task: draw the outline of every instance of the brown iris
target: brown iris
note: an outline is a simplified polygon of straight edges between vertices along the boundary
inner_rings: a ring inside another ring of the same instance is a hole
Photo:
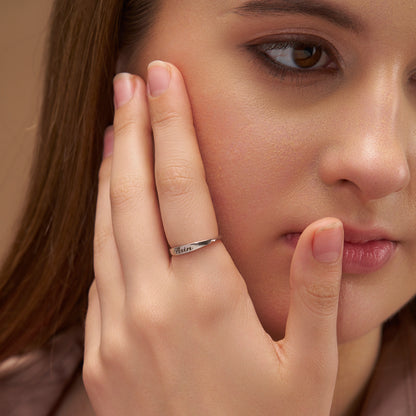
[[[318,46],[309,45],[307,44],[301,43],[296,45],[293,49],[293,59],[297,66],[301,68],[310,68],[316,65],[320,60],[322,56],[322,48]]]

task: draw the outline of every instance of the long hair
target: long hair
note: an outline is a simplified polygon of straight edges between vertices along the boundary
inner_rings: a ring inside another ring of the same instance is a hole
[[[0,361],[10,356],[44,346],[57,333],[74,325],[82,325],[85,317],[88,290],[93,278],[93,238],[99,167],[101,163],[104,131],[113,119],[112,81],[120,51],[125,56],[132,56],[148,32],[155,16],[159,0],[72,0],[55,0],[51,16],[51,27],[47,47],[43,102],[38,133],[38,143],[31,174],[31,181],[25,210],[20,222],[20,226],[0,274]],[[416,301],[412,301],[412,306],[416,316]]]
[[[44,89],[36,152],[32,166],[30,187],[19,229],[1,270],[0,279],[0,361],[7,357],[44,346],[55,334],[74,325],[81,325],[85,318],[88,290],[93,278],[93,238],[99,167],[102,159],[104,129],[113,122],[112,83],[120,50],[125,50],[127,55],[143,39],[150,27],[155,14],[156,0],[60,0],[56,0],[52,9],[50,31],[46,49]]]

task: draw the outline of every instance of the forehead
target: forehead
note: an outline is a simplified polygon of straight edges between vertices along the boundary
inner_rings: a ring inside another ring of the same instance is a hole
[[[162,5],[161,15],[167,20],[180,16],[187,17],[192,16],[197,19],[202,20],[225,18],[237,15],[243,18],[275,17],[287,14],[310,15],[321,16],[328,19],[335,18],[339,21],[361,28],[382,25],[384,30],[388,28],[397,31],[415,31],[416,23],[416,0],[383,0],[377,2],[373,0],[163,0]]]

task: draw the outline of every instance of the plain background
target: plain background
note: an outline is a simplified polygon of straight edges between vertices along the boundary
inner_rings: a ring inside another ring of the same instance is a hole
[[[43,50],[52,0],[0,0],[0,181],[0,261],[2,260],[16,230],[19,216],[21,212],[26,192],[29,176],[30,165],[34,148],[37,119],[41,103]]]

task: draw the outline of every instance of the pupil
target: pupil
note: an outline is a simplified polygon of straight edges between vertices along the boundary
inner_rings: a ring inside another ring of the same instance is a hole
[[[319,61],[322,55],[322,48],[305,44],[298,44],[293,50],[293,58],[297,66],[301,68],[310,68],[316,65]]]

